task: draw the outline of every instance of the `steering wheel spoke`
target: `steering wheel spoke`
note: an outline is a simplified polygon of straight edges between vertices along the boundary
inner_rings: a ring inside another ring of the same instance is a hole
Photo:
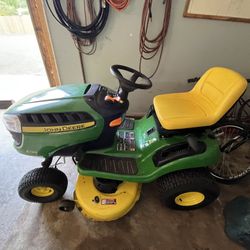
[[[123,92],[128,93],[133,91],[136,89],[148,89],[152,87],[152,83],[150,79],[146,76],[140,72],[132,68],[122,65],[115,65],[111,66],[111,72],[119,81],[120,85],[120,89],[124,90],[123,91]],[[129,78],[131,79],[127,79],[122,75],[121,70],[123,70],[132,73],[132,76]],[[139,84],[135,82],[139,79],[137,78],[142,78],[143,81],[144,82]]]
[[[135,72],[131,77],[130,80],[132,83],[136,83],[136,82],[140,76],[138,73],[139,72]]]

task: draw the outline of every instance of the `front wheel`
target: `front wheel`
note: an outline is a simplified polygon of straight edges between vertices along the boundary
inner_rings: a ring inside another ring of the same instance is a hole
[[[180,210],[188,210],[200,208],[206,206],[212,202],[218,197],[219,193],[219,187],[209,174],[207,168],[198,169],[191,169],[179,171],[165,175],[158,179],[159,186],[162,193],[164,201],[169,208]]]
[[[247,175],[250,170],[250,159],[249,154],[250,142],[247,138],[247,131],[241,123],[233,122],[228,121],[220,124],[214,127],[212,132],[215,137],[219,143],[220,149],[222,153],[221,157],[217,164],[214,165],[209,168],[212,175],[218,180],[226,184],[230,184],[238,180]]]
[[[64,193],[65,193],[68,183],[66,175],[61,171],[57,169],[53,168],[37,168],[30,171],[25,175],[24,175],[19,184],[18,189],[19,196],[25,200],[31,202],[46,203],[55,201],[61,198]]]

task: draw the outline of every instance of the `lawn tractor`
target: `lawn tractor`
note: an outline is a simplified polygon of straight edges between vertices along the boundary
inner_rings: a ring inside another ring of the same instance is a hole
[[[18,189],[19,195],[24,199],[31,202],[47,203],[60,199],[66,190],[68,181],[66,175],[51,163],[54,157],[61,156],[65,157],[71,156],[77,167],[79,175],[72,200],[64,200],[61,204],[61,210],[70,211],[75,205],[86,217],[98,221],[109,221],[117,219],[128,213],[139,199],[142,183],[157,181],[165,203],[169,208],[184,210],[199,208],[207,205],[216,199],[219,194],[219,187],[209,172],[208,167],[216,164],[221,156],[219,144],[211,129],[226,113],[244,92],[246,88],[246,79],[239,74],[227,68],[215,67],[208,70],[200,79],[191,91],[180,93],[162,94],[154,97],[153,102],[145,116],[140,119],[125,116],[129,106],[128,94],[137,89],[147,90],[152,86],[151,80],[139,71],[122,65],[112,65],[111,72],[119,81],[119,88],[115,91],[98,84],[71,84],[52,88],[32,94],[13,104],[4,114],[4,121],[7,128],[13,137],[16,150],[23,154],[43,157],[42,166],[27,173],[20,182]]]

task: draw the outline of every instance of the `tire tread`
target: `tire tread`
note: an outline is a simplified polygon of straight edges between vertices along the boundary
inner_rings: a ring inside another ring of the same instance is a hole
[[[211,202],[219,195],[219,187],[216,182],[212,177],[209,172],[207,168],[197,168],[193,169],[190,169],[177,171],[163,176],[158,179],[158,183],[160,190],[163,195],[163,199],[164,199],[168,207],[176,209],[186,210],[199,208],[209,204]],[[173,197],[183,192],[190,192],[195,191],[202,189],[206,190],[208,196],[210,196],[209,200],[205,201],[204,204],[200,204],[188,207],[184,207],[174,204]],[[188,190],[186,190],[188,186]]]
[[[61,171],[57,169],[51,168],[37,168],[30,171],[23,176],[19,183],[18,190],[20,197],[26,200],[31,201],[25,194],[26,190],[31,189],[31,187],[40,186],[38,185],[44,186],[54,184],[57,188],[60,196],[61,196],[65,193],[67,186],[68,183],[66,175]],[[32,202],[44,202],[41,200],[47,200],[45,199],[40,199],[36,200],[32,200]],[[59,196],[57,199],[60,198]]]

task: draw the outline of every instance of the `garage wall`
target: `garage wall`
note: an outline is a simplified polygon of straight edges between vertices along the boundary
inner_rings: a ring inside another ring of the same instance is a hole
[[[145,112],[149,104],[151,104],[154,95],[167,92],[180,91],[184,91],[190,89],[192,85],[185,83],[187,79],[192,77],[199,76],[207,69],[212,66],[224,66],[234,69],[242,74],[246,77],[250,78],[250,24],[231,22],[184,18],[182,16],[185,4],[184,0],[173,1],[169,30],[159,71],[153,79],[153,87],[148,91],[138,90],[130,95],[130,113],[137,113]],[[110,15],[106,26],[104,30],[98,38],[98,48],[95,54],[91,56],[84,56],[84,64],[87,82],[102,83],[113,88],[117,87],[117,82],[109,72],[110,65],[119,63],[138,68],[139,56],[138,48],[140,23],[142,7],[144,1],[139,1],[131,0],[129,7],[123,12],[119,13],[113,10],[110,11]],[[69,33],[57,23],[46,8],[47,16],[61,80],[63,84],[79,82],[83,82],[78,51],[74,46],[73,42]],[[160,3],[153,11],[153,21],[162,15],[162,9],[161,0]],[[155,65],[153,61],[143,66],[143,72],[150,75]]]

